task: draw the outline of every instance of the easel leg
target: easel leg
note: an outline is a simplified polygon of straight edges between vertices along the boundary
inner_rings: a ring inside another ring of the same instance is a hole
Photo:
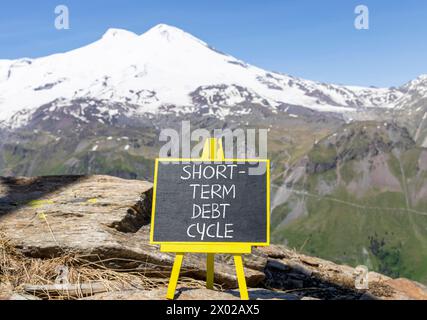
[[[239,288],[241,300],[249,300],[245,277],[244,273],[242,257],[241,255],[234,255],[234,260],[235,264],[236,272]]]
[[[175,258],[169,283],[166,297],[171,300],[174,299],[177,283],[179,276],[181,266],[183,259],[184,253],[177,253]]]
[[[207,253],[207,266],[206,281],[206,285],[207,289],[211,289],[212,290],[214,286],[214,254],[212,253]]]

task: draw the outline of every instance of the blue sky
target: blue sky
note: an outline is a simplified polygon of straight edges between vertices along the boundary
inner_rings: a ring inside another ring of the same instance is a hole
[[[45,0],[41,1],[27,0],[4,1],[0,5],[0,59],[27,57],[37,57],[73,49],[97,40],[109,27],[124,28],[140,34],[158,23],[166,23],[184,29],[219,49],[247,62],[269,70],[278,71],[309,79],[328,82],[369,86],[397,86],[427,72],[427,1],[423,0],[280,0],[264,0],[260,1],[242,0],[178,0],[147,1],[137,0],[93,0],[87,1]],[[68,5],[70,12],[70,30],[57,31],[54,27],[54,8],[60,4]],[[370,30],[358,30],[354,29],[355,7],[360,4],[367,5],[370,11]]]

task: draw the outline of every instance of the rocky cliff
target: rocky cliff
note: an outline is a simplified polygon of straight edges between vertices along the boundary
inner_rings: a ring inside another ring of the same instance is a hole
[[[151,201],[151,184],[143,181],[127,180],[106,176],[51,176],[32,178],[0,178],[0,299],[163,299],[174,255],[160,252],[157,246],[148,244]],[[427,299],[427,287],[406,279],[393,279],[371,271],[367,275],[368,285],[366,289],[357,289],[355,285],[358,274],[356,269],[316,258],[303,255],[283,246],[272,245],[266,248],[254,248],[252,254],[244,256],[246,278],[252,299]],[[216,292],[204,289],[206,271],[204,255],[187,254],[185,258],[177,292],[177,299],[238,299],[237,283],[232,259],[226,255],[216,255],[215,274]]]

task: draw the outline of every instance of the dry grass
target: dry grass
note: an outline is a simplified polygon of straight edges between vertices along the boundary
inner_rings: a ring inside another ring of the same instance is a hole
[[[86,257],[73,255],[64,255],[60,257],[49,259],[28,258],[21,253],[0,233],[0,297],[2,287],[17,293],[25,293],[24,287],[27,285],[50,285],[55,284],[58,276],[58,267],[65,267],[68,271],[68,283],[77,285],[97,283],[101,283],[105,287],[105,291],[115,291],[135,289],[144,290],[150,290],[167,286],[168,278],[147,277],[146,273],[152,270],[147,269],[121,270],[113,270],[105,266],[104,261]],[[81,293],[76,296],[60,293],[45,292],[37,295],[44,299],[76,299],[81,298],[85,295]],[[182,277],[178,283],[188,288],[200,288],[205,286],[205,282],[196,280],[189,278]]]

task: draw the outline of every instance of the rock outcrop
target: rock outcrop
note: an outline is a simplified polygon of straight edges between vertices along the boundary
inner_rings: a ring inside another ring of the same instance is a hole
[[[371,299],[400,300],[427,300],[427,287],[419,283],[402,278],[398,279],[394,279],[375,272],[369,272],[365,275],[366,287],[362,289],[356,288],[356,279],[360,274],[359,269],[344,265],[339,265],[323,259],[303,255],[279,245],[271,245],[270,247],[258,249],[268,256],[268,262],[265,269],[266,279],[264,283],[266,287],[282,290],[302,296],[323,299],[329,299],[364,300]]]
[[[159,286],[143,288],[130,285],[117,286],[97,284],[99,293],[86,294],[86,299],[163,299],[174,255],[160,252],[158,246],[148,244],[151,207],[151,184],[143,181],[127,180],[106,176],[52,176],[35,178],[0,178],[0,232],[5,241],[0,243],[0,250],[6,251],[11,246],[22,259],[34,259],[44,261],[72,256],[84,257],[86,262],[101,263],[106,273],[115,271],[119,275],[125,275],[131,270],[136,270],[148,279],[162,279]],[[246,279],[253,299],[427,299],[427,289],[420,284],[404,279],[395,280],[372,272],[368,274],[370,288],[362,290],[355,289],[356,270],[350,267],[337,265],[331,262],[299,254],[282,246],[272,246],[264,248],[254,248],[252,253],[244,258]],[[185,256],[181,277],[191,279],[199,284],[187,287],[183,283],[178,286],[177,299],[238,299],[237,284],[233,262],[228,255],[217,255],[215,262],[215,281],[218,290],[214,293],[201,287],[206,276],[205,255],[189,254]],[[3,266],[0,262],[0,298],[29,299],[40,294],[25,288],[36,287],[31,283],[11,283],[2,277]]]
[[[174,255],[160,252],[158,246],[149,244],[149,226],[151,210],[152,184],[144,181],[128,180],[106,176],[68,176],[58,177],[54,176],[39,178],[3,178],[0,189],[0,230],[25,255],[36,258],[51,258],[69,254],[75,254],[95,260],[108,260],[107,266],[125,269],[138,268],[153,276],[168,277],[173,263]],[[234,269],[234,265],[223,256],[218,256],[215,268],[215,280],[224,287],[233,288],[238,284]],[[254,254],[245,259],[247,268],[246,275],[249,287],[258,285],[265,277],[263,270],[267,262],[266,257]],[[206,274],[205,260],[203,255],[187,255],[184,261],[182,274],[196,279],[204,279]]]

